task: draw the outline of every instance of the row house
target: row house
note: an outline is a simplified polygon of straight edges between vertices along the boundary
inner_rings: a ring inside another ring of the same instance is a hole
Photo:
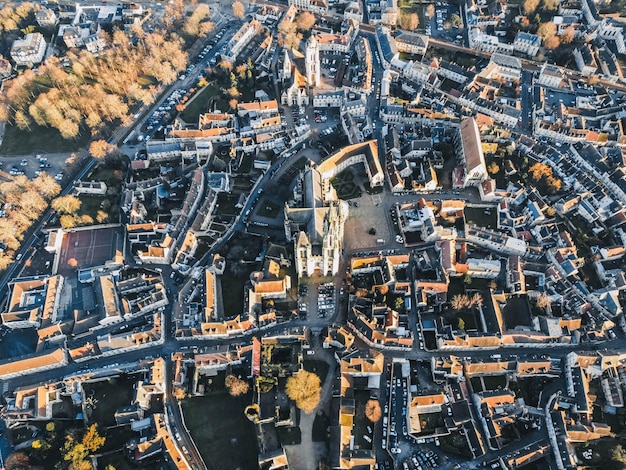
[[[252,39],[264,29],[260,22],[254,19],[249,22],[241,26],[241,27],[228,43],[227,51],[227,57],[229,61],[234,63],[239,55]]]
[[[321,15],[325,15],[328,10],[328,0],[289,0],[288,4],[300,10],[304,10]]]
[[[425,35],[401,31],[395,38],[395,40],[398,51],[418,55],[424,55],[428,47],[429,38]]]

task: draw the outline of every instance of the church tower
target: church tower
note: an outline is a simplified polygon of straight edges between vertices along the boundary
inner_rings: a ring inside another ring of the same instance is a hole
[[[318,87],[320,83],[320,69],[319,46],[313,34],[306,43],[305,61],[307,82],[310,87]]]

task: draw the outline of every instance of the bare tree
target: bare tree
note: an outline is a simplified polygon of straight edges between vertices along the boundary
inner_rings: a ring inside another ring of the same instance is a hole
[[[245,7],[242,2],[238,1],[234,1],[232,5],[232,11],[235,18],[242,19],[245,14]]]
[[[61,213],[68,214],[74,214],[80,209],[81,203],[80,199],[74,196],[70,195],[66,195],[57,198],[52,201],[51,205],[54,210]]]
[[[308,11],[303,11],[296,17],[295,22],[297,29],[301,31],[310,31],[313,27],[315,25],[316,19],[314,14]]]
[[[231,396],[239,396],[247,393],[249,389],[249,385],[247,381],[238,378],[233,375],[228,375],[225,379],[225,384]]]
[[[475,307],[481,307],[483,304],[483,298],[481,294],[480,293],[476,293],[471,297],[470,302],[470,306]]]
[[[418,27],[419,23],[419,18],[416,12],[411,13],[402,13],[399,20],[401,28],[408,31],[414,31]]]
[[[286,387],[286,392],[289,398],[296,402],[296,406],[309,415],[317,406],[320,400],[321,388],[321,382],[319,377],[313,373],[301,369],[287,380]]]
[[[382,415],[382,411],[380,405],[378,401],[373,399],[367,401],[365,408],[365,415],[370,422],[375,423],[381,419]]]

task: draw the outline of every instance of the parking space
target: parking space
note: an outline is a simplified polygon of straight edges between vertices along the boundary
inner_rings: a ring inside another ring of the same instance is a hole
[[[330,314],[331,316],[334,312],[335,306],[335,291],[333,283],[326,283],[319,285],[318,290],[317,302],[318,310],[318,318],[324,318]]]
[[[57,181],[61,181],[63,177],[63,171],[67,163],[68,154],[50,154],[42,152],[26,157],[3,157],[0,161],[0,169],[12,176],[24,175],[31,179],[36,177],[41,173],[45,172],[54,177]]]

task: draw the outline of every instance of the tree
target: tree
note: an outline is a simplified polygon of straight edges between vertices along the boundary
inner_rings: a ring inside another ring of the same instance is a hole
[[[560,2],[560,0],[543,0],[542,10],[543,9],[549,11],[554,11],[558,9]]]
[[[465,321],[461,318],[460,317],[456,320],[458,320],[457,324],[457,328],[461,330],[464,330],[465,328]]]
[[[481,294],[477,293],[475,293],[470,299],[470,306],[473,307],[481,307],[483,304],[483,298]]]
[[[563,32],[560,37],[561,43],[566,44],[570,44],[573,40],[575,36],[576,32],[574,28],[572,26],[568,26]]]
[[[284,43],[284,47],[288,49],[298,49],[301,41],[302,39],[302,34],[294,31],[295,32],[290,32],[284,36],[283,43]]]
[[[462,26],[463,22],[460,16],[456,14],[452,14],[450,17],[450,20],[453,26],[458,27]]]
[[[303,11],[299,13],[295,20],[296,28],[301,31],[310,31],[313,27],[315,25],[316,19],[314,14],[308,11]]]
[[[552,21],[540,24],[537,30],[537,35],[541,37],[545,42],[549,38],[555,36],[557,31],[557,27]]]
[[[540,308],[544,308],[544,309],[550,305],[550,299],[548,295],[544,292],[542,292],[535,298],[535,302],[536,306]]]
[[[87,430],[84,435],[82,440],[82,444],[91,452],[95,452],[105,444],[106,438],[102,436],[98,433],[98,424],[92,424]]]
[[[57,181],[50,175],[47,173],[40,173],[36,178],[32,180],[33,189],[43,196],[44,198],[48,199],[55,196],[59,194],[61,190],[61,188]]]
[[[247,65],[245,64],[239,64],[235,69],[235,71],[239,79],[244,79],[246,75],[247,67]]]
[[[402,12],[399,19],[401,29],[412,31],[418,27],[419,23],[419,18],[416,12],[409,13]]]
[[[114,151],[116,147],[101,139],[102,140],[96,140],[91,143],[89,149],[89,153],[96,158],[103,158]]]
[[[435,5],[431,3],[431,4],[428,5],[426,11],[427,16],[431,18],[435,16]]]
[[[529,175],[539,190],[544,191],[549,194],[554,194],[560,192],[562,185],[562,181],[558,178],[554,176],[552,168],[545,164],[538,162],[529,167]]]
[[[27,216],[34,216],[33,219],[38,217],[47,207],[47,203],[43,196],[38,192],[34,190],[29,190],[21,194],[20,202],[20,206]]]
[[[451,306],[453,310],[458,311],[464,310],[470,306],[470,301],[469,296],[468,296],[464,294],[457,294],[452,297]]]
[[[232,5],[232,11],[235,18],[242,19],[245,14],[245,7],[242,2],[238,1],[234,1]]]
[[[6,458],[5,463],[4,461],[6,470],[34,470],[40,468],[31,464],[29,456],[25,453],[21,451],[16,452],[12,453]]]
[[[103,223],[107,221],[109,217],[109,214],[106,212],[102,210],[98,210],[96,217],[96,221],[99,223]]]
[[[219,62],[218,67],[224,71],[225,72],[229,73],[232,71],[233,67],[233,63],[225,59],[224,59]]]
[[[561,43],[561,39],[557,36],[552,36],[547,38],[544,41],[544,46],[546,49],[553,50],[559,47]]]
[[[489,174],[491,175],[495,175],[500,172],[500,168],[498,164],[495,162],[491,162],[487,168]]]
[[[523,4],[523,10],[526,15],[530,15],[535,12],[539,4],[539,0],[525,0]]]
[[[382,411],[380,405],[378,401],[373,399],[367,401],[365,408],[365,415],[368,420],[373,423],[377,422],[381,419],[382,415]]]
[[[179,401],[180,401],[187,397],[185,396],[187,395],[185,390],[182,388],[178,387],[174,389],[173,394],[174,398],[175,398]]]
[[[249,385],[247,381],[238,378],[233,375],[228,375],[225,379],[225,384],[231,396],[238,396],[243,395],[247,393],[249,389]]]
[[[81,201],[77,197],[70,195],[66,195],[54,199],[51,204],[52,208],[56,211],[65,214],[74,214],[80,209],[81,205]]]
[[[313,373],[301,369],[287,380],[286,387],[286,392],[289,398],[295,402],[297,407],[309,415],[317,406],[320,400],[321,388],[321,382],[319,377]]]
[[[59,221],[62,228],[68,230],[73,228],[77,226],[79,220],[76,216],[68,214],[65,214],[60,217]]]

